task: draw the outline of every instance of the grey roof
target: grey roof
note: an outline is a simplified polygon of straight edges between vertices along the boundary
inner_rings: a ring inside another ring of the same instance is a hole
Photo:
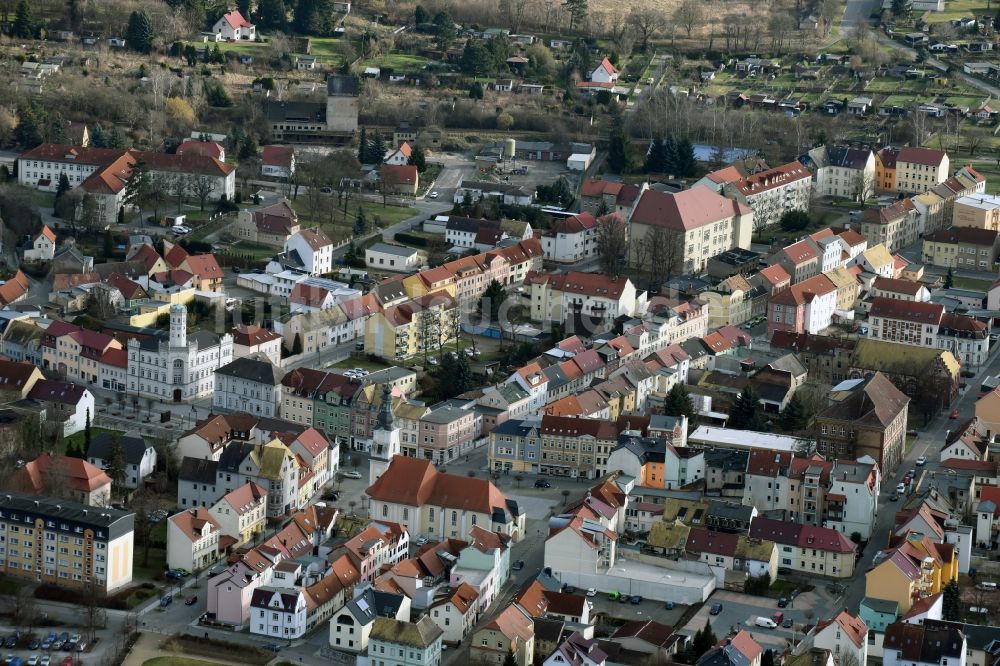
[[[860,604],[874,611],[874,612],[893,615],[898,613],[898,603],[892,601],[868,597],[864,597]]]
[[[962,631],[965,636],[968,649],[983,650],[993,641],[1000,641],[1000,627],[995,626],[968,624],[962,625]]]
[[[746,471],[749,458],[749,451],[739,450],[715,449],[707,449],[705,452],[705,462],[706,468],[710,467],[721,468],[728,471],[737,470]]]
[[[444,632],[427,614],[414,623],[381,617],[376,619],[370,637],[370,641],[381,641],[413,647],[423,650],[439,641]]]
[[[328,78],[327,85],[327,92],[328,96],[357,96],[359,93],[359,81],[355,76],[337,75],[332,75]]]
[[[268,101],[265,107],[266,116],[270,122],[312,122],[326,124],[326,104],[313,102],[288,102]]]
[[[227,471],[237,472],[241,463],[252,453],[255,448],[253,444],[245,442],[230,442],[223,450],[220,456],[217,469],[224,472]]]
[[[383,383],[390,382],[401,379],[409,375],[415,375],[414,371],[398,366],[393,366],[382,370],[374,371],[364,377],[367,383]]]
[[[712,500],[709,504],[708,515],[720,518],[726,518],[742,522],[749,523],[751,519],[754,507],[735,502],[720,500]]]
[[[548,380],[548,390],[551,391],[560,387],[568,383],[569,381],[565,374],[558,365],[554,365],[544,368],[542,372]]]
[[[531,430],[536,429],[540,426],[538,421],[514,419],[510,419],[493,428],[491,432],[500,435],[510,435],[520,437],[525,437]]]
[[[345,605],[347,609],[360,625],[364,626],[370,624],[378,617],[394,618],[404,600],[402,595],[378,591],[369,587]]]
[[[282,370],[276,366],[263,354],[255,353],[245,357],[241,357],[222,367],[218,368],[215,372],[219,374],[271,386],[276,386],[280,384],[284,374]]]
[[[13,491],[0,492],[0,519],[27,519],[31,524],[35,522],[34,518],[54,519],[55,529],[67,532],[75,532],[75,527],[80,527],[94,529],[97,540],[110,541],[134,530],[134,513],[108,508],[91,506],[63,499],[54,499],[41,496]]]
[[[408,257],[418,252],[416,249],[404,246],[379,242],[367,247],[365,251],[379,252],[384,254],[388,254],[401,257]]]
[[[770,362],[768,366],[776,370],[788,372],[794,376],[798,376],[805,375],[807,371],[795,354],[788,353]]]
[[[135,431],[129,431],[118,438],[125,452],[125,459],[128,464],[140,464],[147,451],[154,448],[150,445]],[[105,460],[110,459],[115,436],[110,433],[101,433],[94,438],[86,454],[88,458],[95,458]]]
[[[649,428],[655,430],[672,430],[678,425],[679,418],[674,416],[668,416],[660,414],[655,414],[650,416]]]
[[[202,459],[185,456],[182,461],[178,476],[179,480],[205,484],[214,484],[216,480],[216,475],[218,464],[216,461],[209,459]]]
[[[204,330],[199,330],[188,334],[187,338],[188,344],[194,342],[199,350],[203,350],[220,344],[220,340],[219,336]],[[154,352],[158,352],[161,344],[165,345],[169,344],[169,331],[157,331],[155,338],[140,339],[140,349]]]
[[[466,416],[471,412],[467,410],[448,403],[433,407],[431,412],[422,417],[420,421],[424,421],[437,424],[447,424]]]
[[[662,439],[638,437],[621,433],[618,439],[618,443],[612,453],[623,448],[631,452],[641,463],[645,464],[646,462],[663,463],[665,458],[665,447]]]

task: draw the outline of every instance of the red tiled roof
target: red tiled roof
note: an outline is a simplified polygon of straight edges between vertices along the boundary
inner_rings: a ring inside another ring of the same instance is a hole
[[[874,280],[873,289],[890,292],[915,296],[923,286],[921,283],[903,279],[887,278],[879,276]]]
[[[320,287],[299,282],[295,284],[289,297],[290,302],[316,308],[322,307],[330,293],[327,289]]]
[[[395,185],[412,185],[417,182],[418,174],[417,166],[411,165],[395,165],[385,164],[380,167],[380,174],[383,179]]]
[[[582,184],[581,189],[581,196],[590,198],[599,197],[606,195],[612,195],[617,197],[618,193],[622,190],[623,184],[619,182],[607,181],[600,179],[585,179]]]
[[[998,232],[994,230],[969,227],[954,227],[938,230],[926,235],[923,240],[927,241],[951,244],[957,244],[961,243],[989,247],[993,247],[996,243]]]
[[[202,280],[211,279],[223,279],[223,273],[214,255],[207,254],[201,255],[192,255],[187,258],[186,263],[188,270]]]
[[[944,151],[917,147],[904,146],[899,151],[896,160],[897,163],[902,162],[936,167],[940,165],[947,155]]]
[[[277,166],[290,167],[294,156],[294,151],[292,147],[279,145],[267,145],[262,148],[262,164],[272,166]]]
[[[751,175],[733,184],[744,196],[751,196],[783,186],[800,180],[812,178],[810,172],[798,160],[790,163]]]
[[[365,492],[372,500],[418,507],[428,504],[440,507],[469,510],[490,515],[495,507],[506,510],[506,498],[489,480],[438,472],[430,461],[402,456],[395,456],[387,469]]]
[[[102,470],[82,459],[66,456],[53,456],[48,453],[44,453],[17,471],[11,481],[11,485],[17,490],[38,494],[45,494],[49,474],[53,475],[52,482],[67,486],[79,492],[89,493],[112,483],[110,477]]]
[[[601,419],[591,419],[559,416],[546,414],[542,417],[540,429],[541,433],[550,435],[579,437],[588,436],[598,439],[617,440],[618,434],[618,428],[614,422]]]
[[[236,29],[243,27],[252,27],[252,24],[244,18],[238,10],[235,9],[223,15],[223,19],[228,23],[231,28]]]
[[[230,332],[233,337],[234,343],[244,346],[251,347],[275,340],[281,339],[281,335],[257,325],[238,325]]]
[[[213,141],[203,141],[192,139],[187,139],[178,146],[176,153],[179,155],[200,155],[210,157],[218,160],[222,160],[224,155],[224,150],[221,145]]]
[[[0,359],[0,386],[5,390],[19,390],[23,388],[36,369],[35,365],[25,362],[16,362],[4,359]]]
[[[710,531],[704,528],[690,528],[685,545],[686,551],[697,554],[706,553],[727,556],[735,556],[739,543],[739,535],[730,533]]]
[[[56,241],[56,236],[54,232],[48,226],[43,224],[43,226],[39,234],[41,236],[43,236],[53,243],[57,242]]]
[[[812,301],[815,296],[835,292],[838,288],[826,275],[818,275],[783,290],[771,297],[771,303],[786,305],[802,305]]]
[[[0,285],[0,305],[8,305],[23,297],[27,293],[29,286],[29,281],[26,275],[19,269],[18,269],[14,276],[10,278]]]
[[[750,209],[743,204],[726,198],[707,187],[698,186],[676,193],[665,193],[654,190],[647,190],[642,193],[631,217],[631,223],[665,227],[677,231],[688,231],[739,215],[750,214]]]
[[[945,309],[941,304],[917,302],[881,297],[876,297],[872,302],[869,317],[881,317],[889,319],[899,319],[917,323],[932,324],[940,324]]]
[[[205,507],[195,507],[174,515],[169,518],[170,522],[181,530],[181,532],[193,542],[202,538],[202,531],[206,525],[211,527],[210,531],[218,531],[220,527],[218,522]]]
[[[787,471],[793,457],[792,453],[788,451],[773,451],[769,449],[752,448],[749,454],[747,470],[747,474],[752,475],[776,477]]]

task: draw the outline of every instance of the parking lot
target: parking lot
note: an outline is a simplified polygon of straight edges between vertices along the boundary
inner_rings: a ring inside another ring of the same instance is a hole
[[[802,637],[804,626],[813,624],[830,613],[832,601],[825,592],[818,589],[803,593],[790,600],[786,608],[778,609],[776,599],[720,590],[715,592],[682,630],[684,634],[691,636],[704,627],[707,619],[718,637],[743,629],[749,630],[764,648],[783,649],[790,640],[793,644]],[[792,620],[792,628],[779,627],[772,629],[756,626],[755,621],[758,617],[770,618],[779,611]],[[711,616],[710,609],[715,602],[722,605],[721,613]]]
[[[645,599],[638,604],[610,600],[607,593],[599,593],[593,597],[589,597],[594,607],[592,613],[602,615],[608,618],[615,618],[626,621],[639,620],[652,620],[673,627],[678,623],[690,607],[684,605],[674,604],[672,609],[667,609],[664,602]],[[585,592],[578,589],[577,594]]]
[[[42,631],[29,635],[11,631],[0,634],[3,651],[6,656],[4,664],[19,666],[71,666],[75,663],[82,663],[78,656],[81,652],[80,645],[86,650],[89,646],[82,638],[80,634],[71,634],[67,632],[48,632]]]

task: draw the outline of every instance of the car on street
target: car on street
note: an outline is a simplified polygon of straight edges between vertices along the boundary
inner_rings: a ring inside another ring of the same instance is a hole
[[[190,571],[183,568],[178,568],[174,570],[176,571],[183,577],[187,577],[191,575]]]
[[[539,479],[534,482],[534,488],[551,488],[551,483],[544,479]]]
[[[665,609],[668,610],[673,610],[674,608],[674,602],[668,600],[665,604]]]
[[[356,471],[345,471],[347,472],[342,472],[342,476],[346,478],[355,479],[361,479],[362,475]]]
[[[433,191],[427,196],[431,199],[437,199],[439,195],[438,191]]]
[[[165,578],[173,580],[180,580],[182,577],[180,573],[173,570],[168,571],[163,574]]]
[[[571,594],[575,593],[578,590],[574,587],[576,586],[569,585],[565,585],[562,590],[564,593]]]
[[[780,597],[777,603],[777,607],[780,608],[786,608],[788,604],[788,599],[784,597]]]
[[[596,596],[597,592],[596,588],[591,587],[587,589],[586,593],[586,597],[594,597]]]
[[[78,643],[80,642],[82,638],[80,634],[73,634],[70,638],[69,640],[74,643]]]
[[[719,615],[722,611],[723,607],[721,603],[714,603],[710,609],[710,615]]]
[[[52,643],[52,641],[47,638],[41,642],[40,649],[44,650],[48,650],[51,649]]]
[[[640,595],[633,595],[629,600],[632,605],[638,605],[642,603],[643,599],[644,598]]]
[[[785,628],[792,628],[793,626],[793,620],[789,617],[785,618],[783,624],[782,622],[782,627]]]
[[[192,596],[185,601],[185,605],[190,606],[194,605],[197,601],[198,600],[197,596]]]
[[[333,190],[332,188],[327,186],[328,187],[324,187],[320,188],[320,192],[324,194],[332,194]]]
[[[957,408],[952,410],[949,416],[949,418],[954,420],[959,418],[959,411]]]
[[[926,457],[922,455],[915,460],[915,465],[919,467],[925,465],[926,463]]]
[[[276,653],[281,651],[281,647],[278,643],[274,643],[263,644],[262,648]]]
[[[520,571],[524,568],[525,564],[524,560],[516,560],[511,566],[512,571]]]
[[[894,492],[889,496],[889,501],[894,502],[898,501],[899,497],[899,495],[895,492]]]
[[[3,647],[8,648],[15,648],[17,645],[17,639],[12,636],[6,638],[3,643]]]
[[[421,546],[426,545],[428,541],[426,537],[421,536],[415,542],[417,546]]]

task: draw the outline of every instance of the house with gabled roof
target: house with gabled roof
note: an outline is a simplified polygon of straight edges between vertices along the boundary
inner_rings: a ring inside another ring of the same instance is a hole
[[[817,621],[813,643],[816,648],[829,650],[840,659],[842,664],[846,660],[852,658],[856,660],[858,664],[866,664],[868,656],[868,628],[865,622],[859,616],[853,615],[844,610],[837,614],[833,618]]]
[[[43,453],[34,460],[28,462],[15,473],[10,482],[11,488],[16,491],[46,496],[59,496],[96,507],[105,507],[110,504],[111,490],[111,479],[104,471],[82,459]]]
[[[406,594],[387,591],[360,585],[354,589],[354,597],[331,615],[329,627],[329,644],[336,650],[354,654],[365,654],[369,647],[369,639],[377,618],[382,617],[405,621],[409,619],[411,610],[411,600]]]
[[[254,481],[249,482],[224,495],[208,510],[218,524],[221,535],[219,539],[219,550],[227,552],[252,541],[259,535],[263,535],[266,523],[267,489]]]
[[[101,433],[93,437],[90,446],[86,452],[88,462],[101,469],[107,469],[110,464],[116,446],[121,446],[124,451],[124,459],[125,463],[123,485],[127,488],[138,488],[142,486],[145,479],[155,471],[157,460],[156,449],[135,430],[131,430],[119,436],[106,433]]]
[[[219,523],[208,510],[202,507],[189,508],[168,518],[167,541],[167,566],[173,569],[185,569],[192,572],[197,572],[216,561],[219,556],[219,541],[221,533]]]
[[[758,517],[751,523],[749,534],[750,538],[774,541],[777,545],[779,552],[779,566],[786,567],[798,572],[835,578],[850,578],[854,574],[856,545],[840,532],[832,529],[766,518]]]
[[[213,25],[212,32],[219,35],[223,40],[230,41],[246,40],[253,41],[256,39],[256,31],[255,26],[246,19],[242,15],[238,10],[234,9],[226,13]]]
[[[480,659],[490,662],[502,663],[508,654],[512,654],[517,666],[531,666],[534,662],[534,623],[531,617],[523,612],[516,604],[511,604],[499,612],[493,619],[473,633],[470,643],[470,656],[474,659]]]

